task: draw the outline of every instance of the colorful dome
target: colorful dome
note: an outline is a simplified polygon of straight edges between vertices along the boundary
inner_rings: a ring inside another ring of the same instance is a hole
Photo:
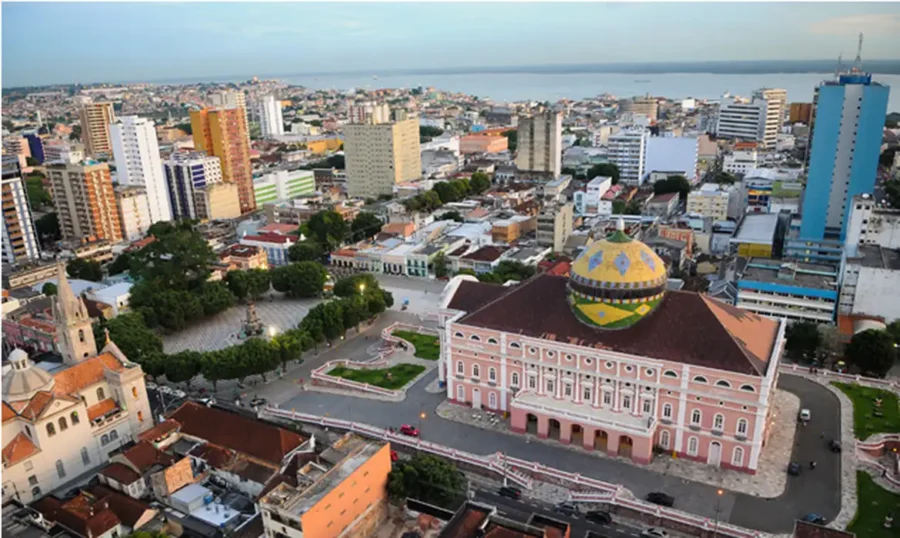
[[[569,286],[570,301],[577,316],[586,323],[603,328],[620,328],[630,326],[652,311],[661,300],[665,291],[667,280],[667,269],[663,261],[646,245],[629,237],[624,231],[624,222],[619,218],[616,231],[605,239],[590,245],[571,267]]]

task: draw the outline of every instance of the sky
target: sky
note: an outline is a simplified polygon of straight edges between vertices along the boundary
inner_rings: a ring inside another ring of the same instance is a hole
[[[858,32],[865,32],[864,59],[900,59],[900,3],[605,3],[601,4],[493,3],[97,3],[24,3],[4,1],[2,5],[2,87],[64,83],[146,81],[369,71],[394,69],[634,62],[832,59],[843,53],[845,60],[854,58]]]

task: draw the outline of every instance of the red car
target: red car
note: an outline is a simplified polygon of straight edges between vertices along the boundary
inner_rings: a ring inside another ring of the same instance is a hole
[[[414,437],[419,437],[419,429],[407,424],[406,424],[401,426],[399,430],[401,434]]]
[[[393,450],[391,450],[390,453],[391,461],[394,462],[398,461],[399,457],[397,452]]]

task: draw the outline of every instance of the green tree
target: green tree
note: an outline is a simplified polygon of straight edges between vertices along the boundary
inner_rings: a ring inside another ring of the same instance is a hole
[[[817,324],[807,321],[791,323],[786,330],[786,337],[785,350],[793,359],[809,362],[815,360],[817,351],[821,344],[822,340]]]
[[[225,278],[225,282],[232,294],[238,299],[243,300],[249,295],[249,285],[247,272],[240,270],[233,270],[228,272]]]
[[[166,378],[173,383],[185,383],[189,386],[191,381],[201,370],[203,355],[199,352],[191,350],[186,350],[167,356],[164,370]]]
[[[480,194],[487,191],[491,186],[491,181],[488,175],[483,172],[477,171],[472,174],[470,181],[470,188],[472,193],[476,194]]]
[[[110,275],[115,275],[129,270],[131,262],[131,258],[130,254],[126,252],[119,255],[107,266],[107,270]]]
[[[718,171],[713,175],[712,180],[713,183],[724,184],[732,184],[736,182],[737,178],[733,174],[723,171]]]
[[[321,247],[330,252],[340,246],[346,237],[348,230],[348,226],[342,215],[334,211],[328,210],[315,213],[306,224],[308,230],[312,239],[316,241]]]
[[[26,165],[30,167],[39,166],[40,164],[36,158],[29,156],[27,157],[26,158]]]
[[[352,240],[356,241],[373,237],[380,232],[383,225],[382,220],[377,217],[374,213],[368,212],[360,212],[351,224]]]
[[[44,295],[49,296],[53,296],[57,295],[58,291],[57,285],[51,282],[46,282],[42,287],[41,291]]]
[[[78,123],[72,127],[72,131],[69,136],[70,141],[71,140],[81,140],[82,135],[81,131],[81,127]]]
[[[887,325],[886,330],[892,337],[897,344],[900,345],[900,318]]]
[[[896,351],[894,339],[887,331],[871,329],[855,334],[846,348],[846,355],[850,362],[855,365],[866,374],[880,377],[884,377],[894,364],[896,359]]]
[[[433,187],[431,191],[437,194],[442,204],[445,204],[459,201],[467,194],[461,191],[456,183],[449,181],[442,181],[437,183]]]
[[[309,339],[305,332],[298,329],[291,329],[275,336],[272,340],[272,344],[277,350],[282,366],[283,371],[287,371],[287,366],[290,361],[300,359],[304,350],[304,339]]]
[[[508,139],[508,149],[512,152],[516,151],[517,147],[517,130],[511,129],[500,133]]]
[[[44,187],[42,176],[37,175],[33,175],[26,178],[26,190],[29,203],[32,210],[37,210],[44,206],[52,205],[52,199],[50,195]]]
[[[678,193],[682,200],[687,198],[687,196],[691,189],[690,183],[684,176],[674,175],[666,178],[666,179],[657,181],[653,186],[654,190],[654,194],[660,195],[670,193]]]
[[[100,263],[96,261],[79,258],[75,258],[68,263],[66,267],[67,273],[71,278],[87,280],[94,282],[100,282],[103,278],[103,271]]]
[[[104,341],[103,329],[108,330],[110,338],[129,359],[142,364],[147,355],[159,354],[163,353],[163,343],[159,336],[147,327],[142,316],[139,312],[128,312],[119,315],[112,319],[96,324],[99,331],[95,330],[95,338],[98,343]]]
[[[377,280],[372,274],[366,273],[361,273],[339,279],[335,284],[333,292],[337,297],[351,297],[360,294],[361,292],[366,293],[379,289],[379,284]]]
[[[61,231],[57,213],[50,212],[35,220],[35,230],[42,245],[46,247],[52,243],[61,240]]]
[[[447,261],[446,256],[443,252],[439,252],[434,258],[432,262],[435,276],[439,278],[443,278],[449,275],[449,266]]]
[[[466,486],[464,476],[455,466],[452,462],[429,454],[418,454],[409,460],[397,462],[390,473],[388,483],[388,493],[393,499],[400,500],[412,498],[440,506],[445,506],[457,500],[465,491]]]
[[[288,250],[288,257],[292,262],[315,261],[321,260],[323,255],[323,250],[321,246],[314,241],[304,241],[293,244]]]
[[[323,266],[315,262],[299,262],[278,267],[271,271],[272,284],[275,289],[296,298],[310,298],[318,296],[322,291],[327,277],[327,273]]]
[[[613,185],[618,184],[620,177],[620,171],[617,165],[612,163],[602,163],[593,166],[588,170],[587,179],[593,179],[599,176],[607,177],[611,177]]]
[[[216,257],[208,243],[199,232],[193,229],[193,224],[189,221],[179,221],[178,223],[162,222],[155,223],[148,231],[148,235],[152,235],[157,239],[133,254],[129,273],[134,277],[152,282],[158,287],[164,289],[187,289],[197,287],[207,279],[212,264],[216,261]]]
[[[170,538],[170,535],[160,531],[135,531],[126,536],[125,538]]]
[[[237,367],[236,365],[237,359],[236,346],[226,348],[204,353],[200,363],[200,371],[205,379],[213,384],[213,391],[217,392],[217,385],[218,381],[230,379],[235,379]]]
[[[455,222],[464,222],[464,218],[459,211],[455,210],[450,210],[452,211],[447,211],[436,217],[436,220],[452,220]]]
[[[323,322],[323,328],[325,335],[328,340],[333,340],[344,334],[346,329],[344,322],[342,307],[341,303],[337,301],[332,301],[321,304],[321,318]]]
[[[199,301],[202,306],[204,315],[211,316],[227,309],[234,305],[235,298],[225,283],[218,281],[207,281],[200,286]]]
[[[429,141],[434,138],[440,136],[444,131],[438,127],[430,126],[419,126],[420,141],[425,142]]]
[[[192,126],[190,122],[186,122],[184,123],[180,123],[175,125],[175,129],[176,128],[184,132],[189,135],[192,135]]]
[[[281,357],[279,349],[268,341],[257,338],[251,338],[241,345],[241,355],[243,359],[247,364],[247,370],[249,375],[259,375],[263,377],[263,382],[266,382],[266,374],[278,367],[281,362]]]

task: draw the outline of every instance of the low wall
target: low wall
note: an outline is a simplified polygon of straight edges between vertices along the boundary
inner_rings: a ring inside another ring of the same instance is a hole
[[[331,370],[339,366],[356,369],[372,369],[383,368],[389,365],[389,361],[384,358],[371,362],[359,362],[342,359],[327,362],[311,373],[312,385],[334,388],[354,390],[386,397],[394,399],[401,398],[405,395],[404,391],[391,390],[365,383],[358,382],[326,374]]]
[[[780,371],[786,373],[795,373],[811,375],[818,377],[837,381],[860,384],[888,390],[900,394],[900,381],[893,379],[882,379],[850,374],[844,374],[824,369],[816,370],[814,374],[810,368],[795,364],[781,364]]]

